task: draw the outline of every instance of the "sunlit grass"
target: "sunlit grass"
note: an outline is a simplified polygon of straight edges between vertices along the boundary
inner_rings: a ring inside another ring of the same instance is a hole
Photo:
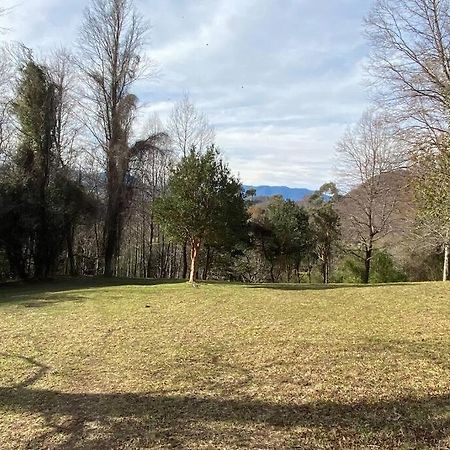
[[[253,286],[202,283],[197,289],[184,284],[110,285],[95,280],[90,282],[61,282],[57,284],[0,288],[0,448],[84,448],[88,449],[139,448],[450,448],[450,288],[441,283],[432,283],[366,287],[334,286],[329,287],[281,285]]]

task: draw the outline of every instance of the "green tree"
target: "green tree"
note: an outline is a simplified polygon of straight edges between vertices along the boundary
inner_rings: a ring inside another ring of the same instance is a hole
[[[191,247],[191,262],[189,282],[193,283],[196,277],[199,253],[203,245],[216,245],[220,242],[227,242],[239,233],[245,225],[247,217],[245,207],[242,186],[238,180],[232,176],[229,169],[214,146],[211,146],[203,153],[193,148],[176,166],[169,178],[166,191],[155,203],[155,213],[157,220],[172,239],[180,243],[189,242]]]
[[[287,272],[288,280],[290,277],[290,273],[292,269],[296,272],[298,280],[300,279],[300,266],[302,261],[311,250],[312,239],[311,230],[309,224],[309,217],[308,213],[304,207],[300,206],[291,200],[281,201],[279,199],[269,205],[268,210],[268,218],[273,227],[275,237],[278,243],[279,251],[279,258],[282,266]]]
[[[60,105],[60,85],[52,81],[51,73],[48,68],[35,62],[29,55],[20,70],[20,76],[12,107],[19,135],[10,159],[1,167],[0,188],[0,246],[7,255],[11,273],[22,278],[32,276],[45,279],[57,269],[59,257],[66,243],[69,256],[73,264],[74,257],[71,246],[75,227],[80,216],[89,214],[92,208],[80,183],[73,182],[70,178],[71,172],[68,167],[64,167],[57,144],[58,112]]]
[[[252,233],[256,242],[265,258],[269,263],[270,280],[274,282],[279,279],[279,276],[283,271],[287,276],[288,281],[293,270],[299,280],[300,264],[310,250],[311,246],[311,235],[308,214],[305,208],[301,207],[291,200],[285,200],[280,196],[276,196],[271,201],[268,206],[257,214],[254,214],[252,222]],[[278,267],[278,274],[274,273]]]
[[[403,282],[407,281],[407,276],[396,264],[393,258],[388,251],[384,250],[379,250],[374,253],[373,262],[373,269],[371,274],[370,283],[388,283]]]
[[[419,220],[422,228],[428,236],[432,238],[433,244],[438,244],[444,251],[443,273],[442,275],[443,281],[449,280],[450,248],[450,146],[450,139],[446,136],[441,139],[438,152],[428,152],[425,154],[417,156],[416,173],[416,181],[415,186],[419,208]]]
[[[333,253],[340,238],[340,219],[335,207],[335,203],[338,198],[338,194],[336,186],[332,183],[325,184],[309,198],[308,205],[311,221],[312,232],[314,236],[315,253],[321,265],[322,278],[324,283],[329,283]]]
[[[19,172],[19,177],[23,184],[22,193],[28,194],[30,203],[35,219],[33,226],[35,244],[33,249],[34,259],[34,273],[36,277],[41,278],[48,277],[57,253],[57,241],[52,233],[50,192],[51,174],[52,166],[56,165],[54,149],[54,139],[56,122],[57,102],[57,87],[51,80],[46,68],[36,63],[31,58],[23,66],[14,104],[13,109],[19,123],[20,135],[20,141],[16,157],[16,161]]]
[[[252,187],[246,190],[245,195],[245,196],[247,200],[250,205],[254,203],[256,195],[256,189]]]

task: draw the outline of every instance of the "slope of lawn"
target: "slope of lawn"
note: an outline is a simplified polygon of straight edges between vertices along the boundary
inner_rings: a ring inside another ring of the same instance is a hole
[[[271,285],[255,286],[204,284],[196,288],[181,284],[110,284],[96,280],[29,286],[0,287],[0,449],[27,449],[270,448],[403,448],[450,448],[450,287],[442,283],[430,283],[364,287]]]

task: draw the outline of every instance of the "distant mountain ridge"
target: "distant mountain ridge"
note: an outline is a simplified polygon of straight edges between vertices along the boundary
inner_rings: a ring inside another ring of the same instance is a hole
[[[255,189],[257,197],[269,197],[277,195],[283,196],[283,198],[295,201],[299,201],[308,196],[312,194],[315,191],[305,188],[292,188],[285,186],[268,186],[264,185],[260,186],[256,186],[244,185],[244,190]]]

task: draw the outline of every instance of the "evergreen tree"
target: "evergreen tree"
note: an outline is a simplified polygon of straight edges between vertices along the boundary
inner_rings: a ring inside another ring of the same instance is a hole
[[[58,240],[55,236],[53,228],[55,224],[52,215],[50,183],[51,185],[51,171],[56,163],[54,151],[54,140],[56,120],[56,102],[57,88],[50,78],[46,68],[29,59],[22,69],[13,109],[20,126],[20,141],[16,157],[17,170],[22,186],[16,186],[20,191],[22,199],[21,204],[27,203],[28,207],[26,212],[30,214],[34,246],[31,250],[34,256],[34,275],[39,278],[45,278],[50,274],[57,255]]]
[[[37,278],[48,278],[58,267],[59,258],[66,245],[71,263],[70,273],[75,273],[72,241],[75,227],[81,214],[90,214],[94,207],[80,183],[70,179],[71,173],[69,167],[64,167],[56,145],[57,119],[60,95],[60,86],[52,81],[49,70],[29,57],[21,69],[12,110],[16,118],[19,135],[11,159],[1,167],[2,174],[0,185],[0,246],[6,253],[12,275],[22,278],[33,276]]]
[[[289,282],[291,270],[295,271],[299,280],[300,266],[301,262],[311,250],[312,238],[309,222],[309,218],[307,210],[291,200],[284,200],[280,197],[276,197],[269,205],[267,209],[267,219],[270,225],[274,238],[270,247],[272,259],[277,261],[281,268],[287,272]],[[271,265],[271,278],[274,282],[273,266],[273,262]]]
[[[338,193],[336,187],[332,182],[325,184],[309,198],[308,205],[308,209],[310,214],[312,231],[314,235],[314,244],[316,256],[320,262],[323,282],[327,283],[329,282],[333,252],[340,237],[340,219],[335,207],[335,203],[338,198]]]
[[[188,154],[181,159],[169,178],[166,193],[155,203],[155,211],[157,219],[171,238],[181,243],[186,241],[190,243],[191,251],[191,263],[189,280],[192,284],[196,278],[199,253],[203,246],[216,244],[229,241],[236,238],[245,226],[247,217],[242,187],[239,181],[231,175],[230,170],[220,157],[220,153],[214,146],[210,146],[203,154],[193,147]]]

